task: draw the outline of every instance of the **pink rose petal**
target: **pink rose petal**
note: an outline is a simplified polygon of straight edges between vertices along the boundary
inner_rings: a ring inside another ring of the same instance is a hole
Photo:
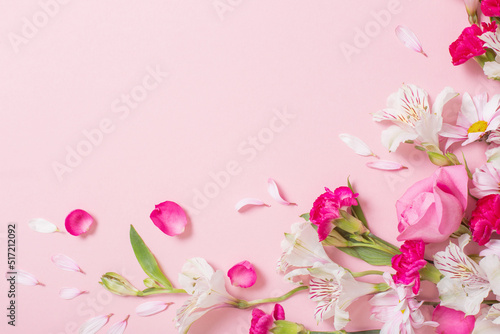
[[[269,207],[271,206],[258,199],[254,198],[245,198],[241,200],[235,205],[235,208],[238,212],[246,206],[265,206]]]
[[[187,219],[186,214],[184,211],[176,202],[166,201],[154,206],[156,208],[151,212],[150,217],[154,224],[164,233],[170,236],[175,236],[183,233],[187,224]]]
[[[422,54],[426,57],[428,57],[426,53],[425,53],[419,40],[415,34],[407,27],[402,25],[398,25],[395,31],[398,38],[406,47],[418,53]]]
[[[378,161],[374,161],[366,163],[367,166],[371,168],[376,169],[390,171],[397,171],[403,169],[407,169],[407,167],[397,162],[390,161],[384,160],[380,160]]]
[[[73,211],[66,217],[65,224],[66,229],[71,235],[78,236],[82,234],[87,232],[90,228],[94,221],[93,217],[85,211],[80,209],[78,209]]]
[[[57,267],[63,270],[68,271],[81,272],[79,273],[85,274],[83,271],[76,262],[67,256],[62,254],[58,254],[53,256],[52,256],[51,260]]]
[[[243,261],[233,266],[227,274],[230,279],[233,286],[245,288],[251,287],[255,284],[257,277],[255,270],[253,266],[249,261]]]
[[[153,315],[161,312],[167,309],[169,305],[173,304],[161,301],[150,301],[152,302],[147,302],[143,303],[138,306],[137,307],[135,311],[138,316],[144,317]]]
[[[114,324],[115,325],[111,326],[107,332],[107,334],[123,334],[125,331],[127,327],[128,324],[128,320],[130,316],[129,314],[124,320]]]
[[[296,205],[296,203],[292,203],[287,201],[283,199],[279,191],[279,189],[275,181],[271,178],[269,178],[268,181],[268,191],[271,196],[279,203],[285,205]]]

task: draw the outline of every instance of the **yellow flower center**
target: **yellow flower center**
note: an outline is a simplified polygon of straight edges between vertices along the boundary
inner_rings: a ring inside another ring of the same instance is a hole
[[[483,132],[485,132],[487,128],[488,124],[486,121],[477,121],[470,126],[468,130],[468,133]]]

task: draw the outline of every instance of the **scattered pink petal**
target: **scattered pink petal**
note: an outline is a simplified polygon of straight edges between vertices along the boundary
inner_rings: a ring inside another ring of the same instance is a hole
[[[173,304],[172,303],[168,303],[161,301],[153,301],[151,302],[147,302],[143,303],[138,306],[137,307],[135,311],[138,316],[140,316],[144,317],[153,315],[161,312],[167,309],[169,305]]]
[[[106,325],[109,320],[109,318],[114,315],[111,313],[112,314],[98,316],[90,319],[80,326],[79,331],[78,329],[78,334],[93,334],[97,333],[100,329]]]
[[[365,157],[370,156],[378,157],[370,148],[364,141],[357,137],[346,133],[341,133],[343,134],[339,134],[339,138],[350,148],[357,154]]]
[[[107,334],[122,334],[124,333],[126,329],[128,324],[128,320],[130,316],[131,315],[127,315],[127,317],[123,320],[120,322],[116,323],[112,326],[111,326],[107,332]]]
[[[151,212],[150,217],[154,224],[164,233],[170,236],[175,236],[183,233],[187,224],[187,219],[186,214],[184,211],[176,202],[166,201],[154,206],[156,208]]]
[[[15,278],[15,283],[17,284],[29,286],[43,285],[43,283],[39,282],[33,275],[25,271],[21,270],[16,270],[16,274],[14,274],[6,273],[6,278],[9,280],[13,278]]]
[[[403,169],[407,169],[407,167],[397,162],[390,161],[384,160],[380,160],[378,161],[374,161],[366,163],[367,166],[371,168],[376,169],[390,171],[397,171]]]
[[[73,299],[87,292],[88,291],[84,291],[77,288],[62,288],[59,293],[60,298],[64,299],[69,300]]]
[[[273,310],[273,315],[274,319],[279,320],[285,320],[285,313],[283,307],[279,304],[275,304],[275,306]]]
[[[292,203],[287,201],[283,199],[279,191],[279,189],[275,181],[271,178],[269,178],[268,181],[268,191],[271,196],[279,203],[285,205],[296,205],[296,203]]]
[[[419,40],[415,34],[407,27],[402,25],[398,25],[395,30],[396,34],[396,35],[403,44],[408,48],[418,53],[420,53],[427,57],[428,57],[426,53],[425,53]]]
[[[33,230],[40,233],[48,233],[59,232],[59,230],[56,225],[44,219],[40,218],[35,218],[37,219],[33,219],[28,222],[29,227]]]
[[[269,207],[271,206],[267,204],[258,199],[252,198],[245,198],[241,200],[235,205],[235,209],[238,211],[239,211],[246,206],[250,205],[253,206],[265,206]]]
[[[66,217],[65,222],[65,228],[71,235],[78,236],[82,234],[87,232],[90,228],[94,221],[93,217],[84,210],[77,209],[73,211]]]
[[[65,255],[59,254],[58,255],[54,255],[51,259],[54,264],[58,267],[63,270],[69,271],[80,272],[83,274],[85,274],[81,268],[80,268],[76,262],[67,256]]]
[[[256,281],[257,277],[254,267],[249,261],[243,261],[233,266],[227,274],[230,279],[232,285],[237,287],[248,288],[254,285]]]

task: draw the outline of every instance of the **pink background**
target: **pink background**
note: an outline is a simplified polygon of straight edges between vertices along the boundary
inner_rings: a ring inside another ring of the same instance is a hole
[[[175,333],[172,320],[185,297],[162,295],[145,299],[110,296],[97,283],[101,274],[112,270],[123,274],[139,287],[145,277],[135,259],[128,238],[129,224],[133,224],[153,251],[167,275],[175,282],[186,258],[204,256],[214,268],[225,271],[245,258],[257,266],[258,284],[247,290],[228,287],[235,295],[249,300],[282,294],[293,287],[275,272],[282,236],[326,187],[341,186],[349,175],[359,192],[373,231],[394,243],[397,234],[394,204],[408,186],[435,170],[420,152],[406,147],[390,156],[380,143],[381,126],[372,123],[370,113],[385,107],[386,97],[404,83],[416,83],[434,97],[448,84],[460,92],[495,92],[499,84],[487,80],[472,62],[458,68],[452,66],[447,47],[468,23],[462,1],[361,0],[357,1],[236,0],[64,1],[45,22],[39,1],[0,1],[0,122],[2,162],[0,166],[1,247],[6,254],[6,223],[17,222],[17,268],[36,274],[46,287],[18,286],[17,328],[12,329],[2,315],[2,332],[19,333],[69,334],[90,317],[113,312],[112,324],[131,314],[128,333]],[[66,215],[76,207],[89,211],[97,221],[96,231],[84,238],[59,233],[46,235],[29,230],[27,221],[40,216],[63,228]],[[247,333],[251,310],[224,309],[212,312],[193,325],[191,333]],[[170,238],[159,231],[148,218],[155,204],[171,199],[184,207],[191,218],[186,234]],[[339,132],[359,135],[383,158],[404,162],[410,169],[394,173],[370,170],[364,164],[371,159],[357,156],[338,139]],[[313,316],[314,304],[303,294],[283,303],[289,320],[301,322],[313,330],[333,330],[331,319],[317,326]],[[429,58],[403,47],[393,33],[398,24],[408,25],[419,37]],[[353,319],[347,330],[379,328],[382,324],[366,320],[369,309],[365,299],[349,308]],[[134,307],[148,299],[175,302],[166,312],[145,319],[134,315]],[[60,271],[49,259],[60,252],[74,258],[87,274]],[[274,202],[266,190],[266,180],[273,176],[288,199],[299,204],[290,208]],[[242,197],[258,197],[272,205],[237,213],[233,206]],[[54,163],[65,164],[69,149],[87,153],[59,178],[53,168]],[[170,73],[144,95],[143,82],[150,68]],[[103,121],[109,131],[91,147],[85,146],[85,132],[98,128]],[[61,287],[78,287],[91,292],[70,301],[59,299],[58,292]],[[216,188],[211,176],[226,170],[228,163],[239,165],[237,172]],[[355,270],[371,268],[329,249],[335,260]],[[140,101],[129,108],[120,101],[123,94],[134,94]],[[8,305],[6,280],[0,281],[1,309]],[[276,110],[292,115],[284,122],[275,122]],[[347,45],[358,52],[347,56],[340,50]],[[30,32],[26,22],[36,20],[40,26]],[[23,31],[30,36],[13,44],[14,33],[21,39]],[[199,191],[212,197],[201,203]],[[252,147],[252,137],[259,138],[258,149]],[[217,12],[215,3],[226,5]],[[371,36],[359,37],[363,29]]]

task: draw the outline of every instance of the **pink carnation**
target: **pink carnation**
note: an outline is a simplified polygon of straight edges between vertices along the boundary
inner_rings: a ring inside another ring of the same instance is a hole
[[[321,195],[316,199],[310,212],[310,221],[314,224],[318,226],[318,234],[320,241],[324,241],[334,227],[332,223],[336,219],[340,217],[340,210],[358,204],[356,198],[359,194],[354,194],[349,187],[339,187],[333,192],[329,189],[325,187],[326,192]]]
[[[414,283],[413,289],[412,290],[414,294],[418,294],[420,286],[420,277],[419,270],[423,268],[428,263],[424,259],[424,255],[425,245],[423,241],[419,240],[406,240],[399,250],[403,253],[396,255],[392,258],[392,268],[396,270],[396,273],[393,277],[394,282],[407,285]]]
[[[482,0],[481,3],[481,10],[484,15],[490,17],[496,17],[500,16],[500,0]]]
[[[472,213],[470,224],[473,236],[473,240],[475,241],[480,245],[484,245],[489,241],[494,230],[500,231],[500,194],[491,194],[478,200],[476,207]]]
[[[275,320],[284,320],[285,316],[283,308],[280,304],[276,304],[273,311],[272,315],[268,315],[263,311],[257,308],[252,311],[251,327],[248,334],[267,334],[273,326]]]
[[[479,26],[475,24],[471,26],[464,29],[458,39],[450,45],[449,50],[452,57],[452,62],[455,66],[459,65],[476,56],[483,55],[487,50],[483,47],[484,43],[478,36],[480,36],[484,33],[490,31],[496,31],[496,21],[490,24],[482,23],[483,30]]]

